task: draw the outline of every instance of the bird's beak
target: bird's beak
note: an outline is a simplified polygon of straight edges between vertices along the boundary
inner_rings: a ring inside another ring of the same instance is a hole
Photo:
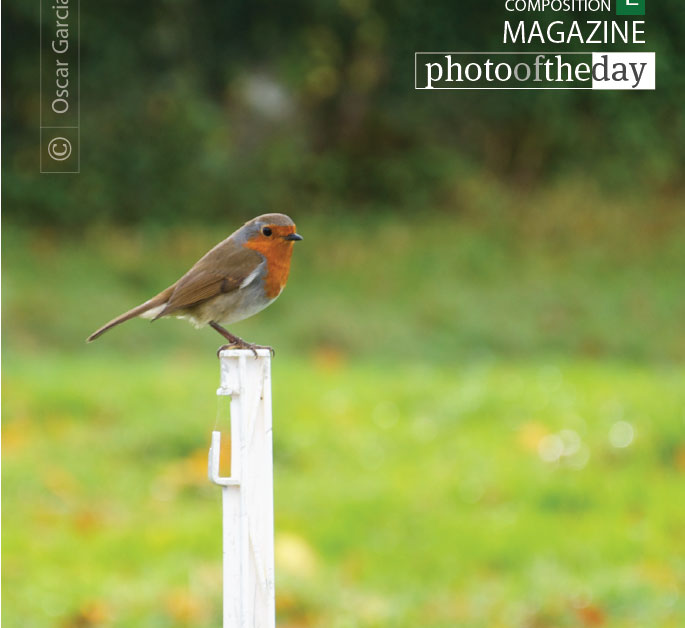
[[[303,240],[302,236],[296,233],[292,233],[285,236],[284,237],[285,240],[292,241],[298,241]]]

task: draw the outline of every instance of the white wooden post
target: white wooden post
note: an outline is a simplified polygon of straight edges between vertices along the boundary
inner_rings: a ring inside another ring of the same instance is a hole
[[[249,350],[231,350],[223,350],[220,355],[221,384],[216,395],[230,395],[231,468],[230,477],[222,477],[219,473],[221,432],[213,431],[209,454],[209,479],[222,487],[223,505],[223,628],[275,628],[273,480],[271,382],[270,377],[270,354],[268,350],[258,350],[258,358]]]

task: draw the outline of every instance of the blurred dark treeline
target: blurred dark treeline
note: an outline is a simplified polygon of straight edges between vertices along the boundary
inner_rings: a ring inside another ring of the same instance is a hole
[[[164,223],[252,215],[269,209],[290,212],[338,209],[347,212],[437,210],[459,208],[461,181],[483,171],[514,191],[580,179],[592,182],[603,193],[672,198],[683,191],[682,169],[685,140],[683,45],[685,38],[685,12],[677,0],[647,3],[646,45],[613,49],[657,51],[657,90],[653,92],[435,92],[413,91],[415,50],[502,50],[503,21],[521,18],[504,10],[504,1],[418,2],[355,0],[275,2],[164,0],[153,2],[81,2],[81,175],[38,175],[38,119],[39,3],[9,0],[3,4],[3,198],[5,219],[72,228],[89,222]],[[613,19],[607,14],[548,14],[539,19]],[[554,44],[533,44],[524,49],[571,50]]]

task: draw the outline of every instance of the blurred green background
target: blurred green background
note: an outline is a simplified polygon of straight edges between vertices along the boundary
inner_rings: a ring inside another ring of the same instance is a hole
[[[97,326],[169,285],[210,247],[255,214],[278,210],[292,216],[305,240],[296,246],[289,285],[273,307],[231,329],[248,340],[273,345],[277,604],[279,627],[676,627],[685,615],[685,367],[685,204],[684,11],[675,0],[647,4],[646,49],[657,54],[656,92],[414,92],[414,50],[501,50],[503,4],[353,0],[237,3],[171,0],[148,3],[81,3],[81,175],[38,175],[38,4],[7,0],[3,6],[3,609],[3,626],[29,628],[218,626],[221,618],[220,494],[205,478],[210,430],[227,425],[226,407],[216,401],[218,335],[175,320],[128,322],[87,347],[83,340]]]

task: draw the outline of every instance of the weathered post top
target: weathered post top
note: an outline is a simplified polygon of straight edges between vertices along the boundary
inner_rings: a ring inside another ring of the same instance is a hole
[[[257,357],[251,350],[241,349],[225,349],[220,352],[220,386],[217,391],[217,395],[226,395],[241,394],[240,386],[245,384],[248,380],[252,380],[254,375],[266,369],[269,378],[271,355],[269,349],[257,349]]]

